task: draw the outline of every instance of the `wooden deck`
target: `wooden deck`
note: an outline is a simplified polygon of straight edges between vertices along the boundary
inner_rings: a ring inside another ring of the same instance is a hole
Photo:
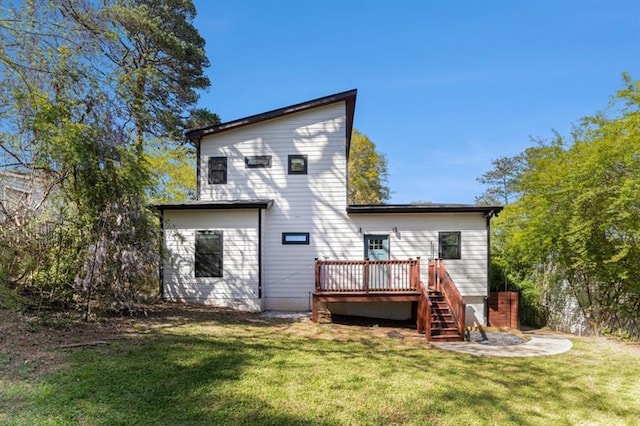
[[[318,321],[318,303],[347,302],[361,303],[374,302],[415,302],[417,314],[417,328],[420,333],[424,332],[427,340],[462,340],[464,336],[464,320],[465,304],[441,260],[434,260],[429,263],[428,285],[424,286],[420,278],[420,259],[378,261],[364,260],[315,260],[315,290],[313,294],[312,317],[314,323]]]

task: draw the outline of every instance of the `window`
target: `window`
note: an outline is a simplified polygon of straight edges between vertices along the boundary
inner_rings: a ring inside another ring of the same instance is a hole
[[[196,235],[195,250],[195,277],[223,277],[223,231],[197,231]]]
[[[245,156],[245,168],[271,168],[271,163],[272,155],[264,155],[262,156]]]
[[[288,155],[288,174],[307,174],[307,155]]]
[[[309,245],[309,233],[295,232],[287,232],[282,234],[282,244],[287,245]]]
[[[227,184],[227,157],[210,157],[208,164],[208,184]]]
[[[370,239],[369,242],[369,250],[383,250],[384,248],[384,243],[382,239]]]
[[[461,232],[439,232],[439,257],[442,259],[461,259]]]

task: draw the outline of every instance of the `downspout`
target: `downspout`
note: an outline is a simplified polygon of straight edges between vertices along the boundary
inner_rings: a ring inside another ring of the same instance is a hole
[[[262,300],[262,209],[259,208],[258,211],[258,298]]]
[[[487,291],[486,295],[484,299],[484,308],[485,324],[489,326],[489,314],[488,299],[490,295],[491,283],[491,228],[490,223],[491,219],[496,213],[492,210],[484,214],[486,221],[487,243]]]
[[[163,254],[164,238],[164,211],[162,208],[160,211],[160,228],[159,251],[159,266],[158,264],[159,272],[159,290],[161,299],[164,299],[164,258]]]
[[[201,157],[200,159],[201,151],[201,138],[199,138],[195,141],[196,145],[196,200],[200,200],[200,193],[201,185],[200,181],[201,173]]]

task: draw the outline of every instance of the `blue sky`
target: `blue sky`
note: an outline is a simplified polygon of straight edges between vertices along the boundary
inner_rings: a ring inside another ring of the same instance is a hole
[[[222,1],[194,0],[198,13],[195,24],[207,42],[207,53],[212,65],[207,72],[214,85],[201,98],[200,105],[218,113],[224,122],[357,87],[355,127],[370,137],[388,160],[392,204],[416,201],[471,203],[484,190],[475,179],[491,168],[491,159],[514,155],[532,145],[530,137],[549,139],[554,129],[567,136],[573,123],[606,107],[612,95],[621,87],[621,73],[628,70],[634,79],[640,79],[640,1],[414,1]]]

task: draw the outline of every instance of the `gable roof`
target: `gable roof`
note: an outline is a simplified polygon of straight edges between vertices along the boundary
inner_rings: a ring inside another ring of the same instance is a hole
[[[353,121],[357,89],[347,91],[338,93],[281,108],[266,112],[215,125],[189,131],[185,133],[185,136],[194,143],[198,143],[202,137],[227,131],[292,114],[340,102],[346,102],[346,118],[347,154],[350,143],[353,125]]]

